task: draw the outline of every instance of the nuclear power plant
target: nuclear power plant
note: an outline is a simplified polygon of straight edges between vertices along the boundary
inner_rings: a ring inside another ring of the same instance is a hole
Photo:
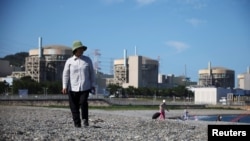
[[[208,67],[207,69],[203,69],[199,70],[199,80],[198,85],[203,86],[212,86],[228,88],[228,87],[233,88],[234,88],[235,83],[234,78],[235,80],[235,72],[232,70],[222,67],[211,67],[211,62],[208,63]]]
[[[118,59],[114,60],[114,76],[113,80],[108,83],[118,84],[123,87],[134,86],[135,88],[142,87],[156,87],[158,83],[158,71],[159,65],[158,60],[156,60],[141,56],[139,56],[136,54],[132,56],[127,56],[127,52],[128,51],[124,50],[124,56],[122,59]]]
[[[62,73],[65,62],[71,55],[72,57],[72,49],[69,47],[60,45],[56,45],[42,46],[42,37],[39,37],[38,47],[37,49],[33,49],[29,51],[29,55],[25,60],[25,72],[26,76],[31,76],[31,78],[38,82],[47,81],[61,81]]]
[[[132,86],[136,88],[143,87],[166,87],[170,88],[176,85],[195,85],[203,87],[207,87],[211,86],[227,88],[235,88],[235,74],[234,70],[229,69],[222,67],[212,67],[209,61],[208,67],[204,69],[200,69],[198,72],[199,78],[197,83],[182,81],[187,76],[180,76],[168,75],[166,78],[164,74],[159,74],[159,60],[146,57],[145,56],[137,55],[135,47],[135,53],[131,55],[127,55],[127,51],[125,48],[123,52],[123,57],[119,59],[115,59],[111,65],[113,67],[111,76],[106,77],[103,74],[101,78],[98,71],[99,68],[97,56],[99,56],[98,50],[95,51],[93,62],[96,71],[99,88],[100,91],[110,84],[117,84],[125,88]],[[73,55],[71,47],[66,46],[62,45],[49,45],[43,46],[42,37],[38,37],[38,47],[33,49],[29,50],[29,56],[25,58],[25,71],[11,71],[12,67],[8,66],[7,61],[2,61],[0,65],[2,66],[0,73],[2,76],[11,74],[12,78],[16,78],[17,79],[26,76],[30,76],[34,80],[38,82],[49,81],[61,81],[62,72],[65,64],[66,60]],[[249,77],[250,71],[249,67],[247,73],[241,74],[238,75],[238,83],[237,87],[243,89],[249,90]]]

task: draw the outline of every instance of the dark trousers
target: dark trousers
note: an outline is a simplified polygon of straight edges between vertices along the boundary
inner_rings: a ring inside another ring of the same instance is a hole
[[[81,108],[81,115],[82,119],[88,120],[88,102],[89,90],[85,91],[77,92],[70,91],[69,94],[69,101],[70,109],[72,114],[73,120],[75,125],[81,125],[80,110]]]

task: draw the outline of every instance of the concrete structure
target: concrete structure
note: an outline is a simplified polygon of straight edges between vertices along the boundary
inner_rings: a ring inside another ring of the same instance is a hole
[[[166,75],[160,74],[158,74],[158,83],[166,83]]]
[[[19,79],[26,76],[26,75],[25,71],[13,71],[11,75],[11,77]]]
[[[237,76],[238,82],[238,88],[245,90],[250,90],[250,69],[248,66],[247,72],[242,74],[240,74]]]
[[[0,77],[5,77],[9,75],[11,75],[12,71],[12,67],[10,66],[9,61],[5,60],[0,60],[0,69],[1,67],[0,72]]]
[[[42,47],[42,42],[40,37],[39,40],[39,48],[30,50],[28,55],[30,56],[26,57],[25,64],[25,71],[26,75],[31,76],[34,80],[38,82],[45,81],[61,81],[62,73],[65,62],[71,55],[72,57],[72,50],[70,47],[59,45],[51,45]]]
[[[143,87],[157,87],[158,83],[158,70],[159,64],[157,60],[154,60],[146,57],[140,56],[134,55],[136,56],[131,56],[127,57],[126,54],[126,50],[124,53],[124,57],[125,58],[121,59],[114,60],[114,77],[112,81],[112,79],[108,79],[107,83],[110,83],[117,84],[125,88],[129,87],[127,86],[132,86],[136,88]]]
[[[199,88],[193,88],[194,94],[194,100],[195,104],[208,104],[215,105],[219,103],[221,98],[224,97],[226,97],[227,99],[232,99],[232,98],[227,98],[230,93],[233,91],[230,89],[221,88],[211,87],[201,87]]]
[[[161,74],[158,75],[158,80],[159,88],[172,88],[180,85],[187,86],[193,85],[197,85],[197,82],[193,82],[189,80],[191,79],[183,75],[179,76],[175,76],[174,74],[165,75]]]
[[[227,88],[230,87],[230,88],[234,88],[235,84],[235,72],[232,70],[227,69],[222,67],[211,67],[210,61],[209,63],[208,68],[200,70],[199,71],[199,80],[198,85],[201,86],[211,86]]]

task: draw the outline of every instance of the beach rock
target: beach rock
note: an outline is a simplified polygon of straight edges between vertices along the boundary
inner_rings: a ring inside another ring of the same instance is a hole
[[[184,121],[177,119],[155,120],[151,119],[151,116],[147,117],[143,116],[134,116],[128,113],[116,114],[108,111],[90,110],[89,114],[90,126],[88,127],[75,128],[73,124],[71,114],[69,109],[50,108],[18,106],[0,106],[0,141],[17,141],[15,140],[23,141],[95,141],[99,140],[106,141],[124,141],[126,140],[137,141],[196,141],[207,140],[207,125],[212,123],[211,122],[193,121]],[[213,122],[214,125],[219,123]]]

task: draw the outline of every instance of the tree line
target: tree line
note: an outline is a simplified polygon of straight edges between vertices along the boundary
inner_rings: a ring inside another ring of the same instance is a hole
[[[61,87],[62,83],[61,82],[53,81],[49,81],[41,82],[39,83],[34,80],[29,76],[25,76],[17,80],[13,80],[12,85],[11,87],[6,81],[2,82],[0,82],[0,92],[1,94],[5,93],[14,94],[12,95],[17,95],[20,89],[27,89],[29,94],[44,94],[46,88],[46,93],[49,94],[58,94],[61,92],[62,86]]]
[[[109,95],[113,95],[116,97],[155,97],[153,96],[162,97],[188,97],[190,98],[194,96],[194,93],[186,88],[185,86],[181,85],[171,88],[166,88],[148,87],[144,87],[136,88],[132,86],[127,87],[129,88],[124,88],[118,85],[114,84],[111,84],[107,86],[107,90],[109,93]]]
[[[184,86],[180,85],[172,88],[166,88],[146,87],[136,88],[132,86],[130,86],[127,88],[123,88],[123,87],[116,84],[111,84],[107,86],[106,91],[108,92],[108,96],[113,95],[116,97],[125,97],[123,98],[130,97],[151,97],[155,96],[168,97],[174,97],[172,96],[179,97],[192,97],[194,96],[193,92],[189,90]],[[19,90],[22,89],[26,89],[28,90],[28,94],[32,94],[41,95],[45,93],[45,88],[46,90],[46,94],[50,95],[55,94],[61,94],[62,86],[62,82],[58,81],[47,81],[38,83],[29,76],[25,76],[20,79],[16,80],[13,80],[13,83],[11,87],[7,82],[0,82],[0,93],[2,94],[6,94],[6,93],[10,94],[17,95]]]

